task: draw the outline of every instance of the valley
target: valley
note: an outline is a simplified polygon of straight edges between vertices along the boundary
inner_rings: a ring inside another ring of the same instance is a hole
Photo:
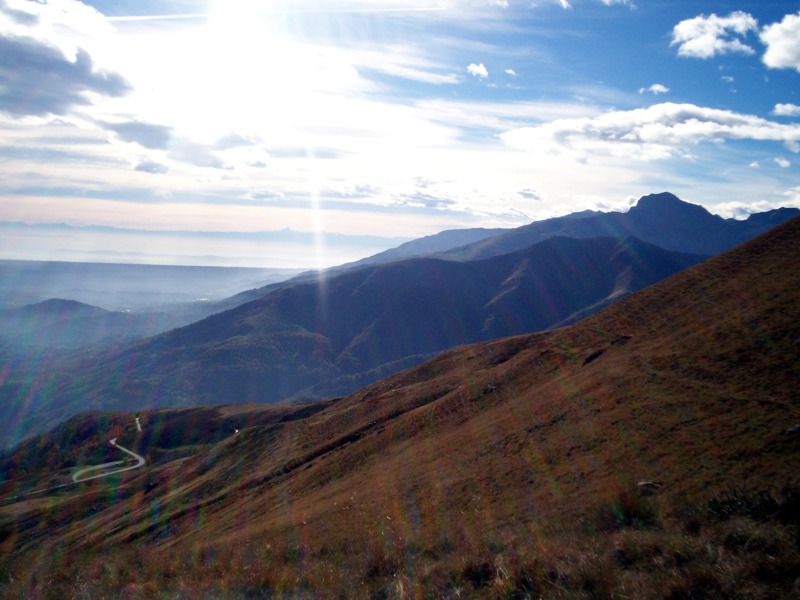
[[[800,2],[661,2],[632,0],[0,0],[0,600],[800,600]]]
[[[800,242],[800,220],[794,219],[751,241],[631,293],[567,326],[463,345],[335,399],[299,404],[228,405],[80,413],[3,454],[0,521],[0,589],[6,596],[28,595],[226,598],[261,597],[500,597],[593,598],[792,597],[800,581],[798,456],[800,412],[794,383],[800,379]],[[61,488],[42,497],[23,494],[92,465],[120,460],[109,438],[147,460],[140,469]],[[81,557],[68,565],[65,554]]]
[[[27,308],[4,327],[12,340],[0,345],[8,370],[0,394],[0,435],[6,446],[45,429],[84,409],[134,409],[241,402],[263,403],[305,401],[344,396],[403,369],[413,367],[455,346],[558,327],[575,321],[707,258],[688,249],[721,250],[793,216],[796,208],[754,215],[744,221],[725,220],[667,193],[646,196],[628,213],[579,214],[533,224],[511,231],[480,231],[404,243],[400,261],[392,262],[393,253],[350,266],[298,276],[194,307],[182,316],[181,326],[160,332],[176,314],[167,311],[130,323],[131,315],[111,313],[67,300],[49,301]],[[655,239],[674,238],[672,251],[633,236]]]

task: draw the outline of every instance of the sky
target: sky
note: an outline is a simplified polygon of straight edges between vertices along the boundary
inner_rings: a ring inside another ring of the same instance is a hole
[[[739,217],[781,206],[800,207],[800,1],[571,0],[0,0],[0,222],[17,224],[1,229],[0,258],[310,267],[340,264],[440,230],[473,227],[510,227],[582,210],[625,210],[644,194],[668,191],[725,217]],[[269,234],[303,232],[308,243],[270,247]]]

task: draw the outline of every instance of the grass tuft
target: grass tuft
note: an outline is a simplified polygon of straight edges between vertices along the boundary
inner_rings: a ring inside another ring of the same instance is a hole
[[[624,488],[619,490],[609,499],[602,500],[595,508],[592,523],[597,531],[616,531],[627,528],[642,529],[652,528],[658,525],[658,507],[654,497],[640,495],[636,489]]]

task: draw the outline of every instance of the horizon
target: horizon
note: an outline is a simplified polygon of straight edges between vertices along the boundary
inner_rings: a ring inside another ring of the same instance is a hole
[[[321,268],[362,258],[410,240],[452,229],[513,227],[574,212],[626,210],[640,197],[663,189],[721,216],[734,219],[780,207],[800,207],[797,165],[800,148],[800,13],[795,2],[701,2],[678,6],[635,0],[409,0],[389,6],[376,0],[275,1],[267,6],[253,0],[61,1],[4,0],[0,5],[0,128],[3,132],[0,222],[23,222],[40,229],[34,241],[6,237],[0,244],[0,258],[41,260],[101,256],[179,264],[200,260],[242,266]],[[51,223],[132,231],[163,230],[210,233],[190,246],[109,235],[48,236],[44,229]],[[308,243],[266,247],[225,244],[211,235],[288,230],[310,234]],[[371,244],[338,243],[336,236],[364,237],[368,231]]]
[[[272,231],[208,231],[131,229],[109,226],[88,225],[80,226],[58,223],[31,224],[23,222],[0,221],[5,247],[0,246],[0,261],[58,262],[156,266],[269,269],[296,271],[332,268],[373,256],[421,238],[393,238],[368,235],[355,235],[295,230],[288,228]],[[626,213],[644,197],[666,194],[674,196],[671,192],[658,192],[643,196],[628,206],[604,211],[592,211],[599,214]],[[142,252],[141,248],[154,243],[160,248],[173,250],[160,254]],[[216,255],[191,254],[192,250],[200,252],[213,242]],[[756,212],[726,217],[735,220],[746,220]],[[321,237],[326,253],[322,256],[318,253]],[[571,214],[581,214],[592,210],[588,209]],[[113,244],[116,249],[110,250],[106,247]],[[692,205],[679,197],[680,202]],[[721,214],[707,211],[723,218]],[[104,243],[103,236],[109,237]]]

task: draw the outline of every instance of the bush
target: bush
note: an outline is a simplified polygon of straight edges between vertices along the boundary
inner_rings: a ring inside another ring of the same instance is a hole
[[[658,512],[655,500],[651,497],[642,497],[636,490],[622,489],[617,492],[615,496],[602,502],[596,507],[593,521],[597,529],[601,531],[612,531],[627,528],[644,529],[654,527],[658,522]]]

